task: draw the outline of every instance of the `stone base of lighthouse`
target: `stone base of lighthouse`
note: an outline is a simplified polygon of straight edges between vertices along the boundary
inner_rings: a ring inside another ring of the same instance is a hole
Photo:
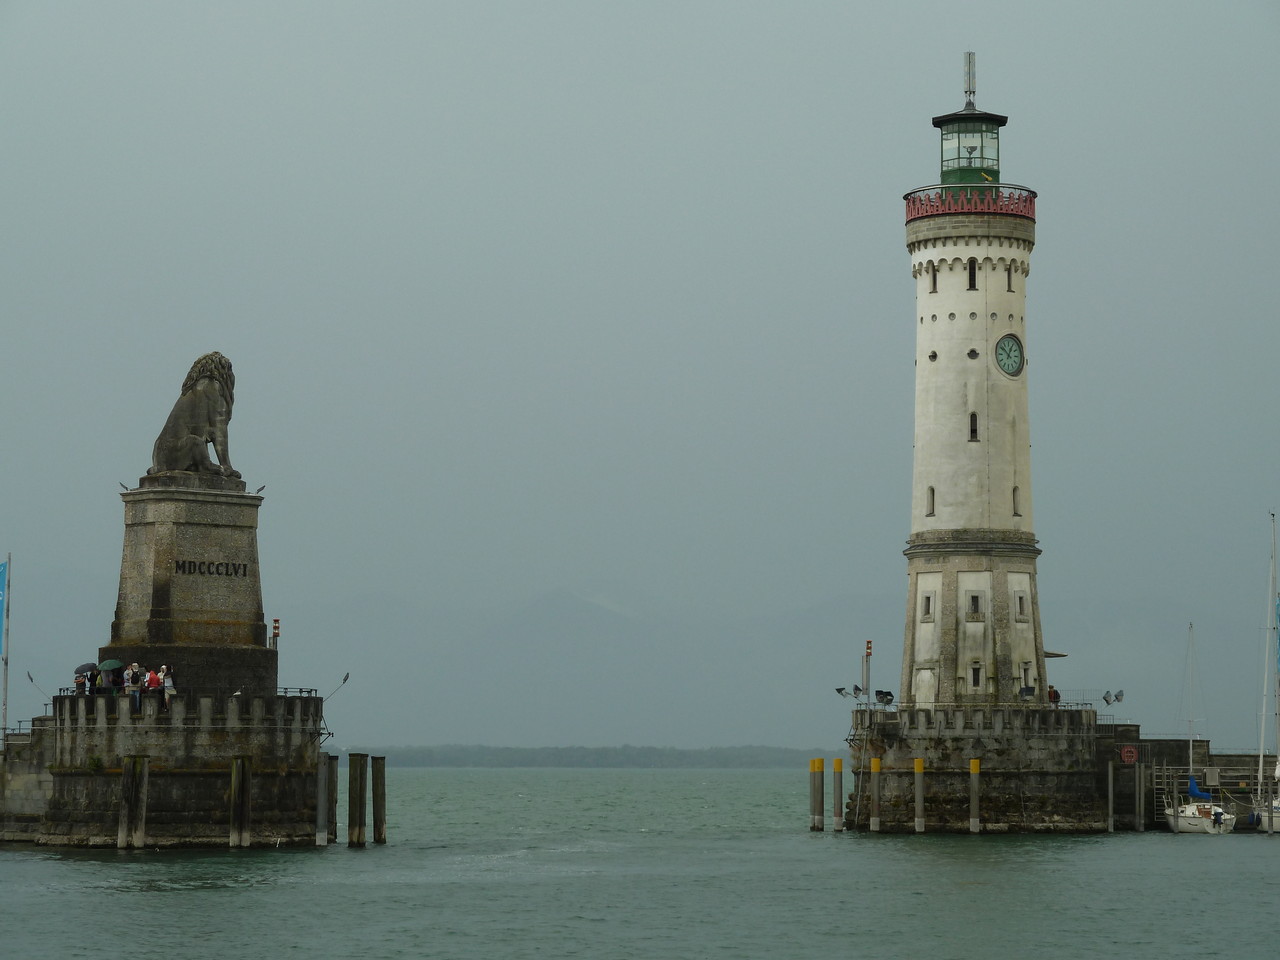
[[[851,737],[853,784],[845,811],[846,828],[889,833],[938,832],[966,833],[1094,833],[1108,830],[1106,764],[1098,761],[1097,713],[1089,709],[963,707],[944,709],[856,709]]]

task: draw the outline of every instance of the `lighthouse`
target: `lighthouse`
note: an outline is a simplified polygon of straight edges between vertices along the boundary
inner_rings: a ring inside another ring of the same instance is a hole
[[[965,54],[964,108],[932,119],[941,139],[939,182],[905,194],[906,242],[915,284],[914,431],[911,525],[906,547],[908,590],[900,693],[868,691],[869,648],[849,735],[855,786],[844,809],[846,826],[876,832],[1100,832],[1109,829],[1103,785],[1114,747],[1099,731],[1097,712],[1089,704],[1060,704],[1048,694],[1035,565],[1040,552],[1033,526],[1028,383],[1033,359],[1026,306],[1036,222],[1036,191],[1003,181],[999,139],[1008,117],[977,109],[973,53]]]
[[[1037,543],[1033,529],[1028,401],[1029,359],[1026,295],[1035,231],[1035,191],[1001,181],[1000,134],[1008,118],[976,108],[974,54],[965,55],[965,104],[961,110],[932,118],[941,140],[939,183],[906,193],[906,239],[915,286],[915,410],[911,525],[907,548],[908,594],[900,700],[905,705],[1046,703],[1047,691],[1036,582]]]

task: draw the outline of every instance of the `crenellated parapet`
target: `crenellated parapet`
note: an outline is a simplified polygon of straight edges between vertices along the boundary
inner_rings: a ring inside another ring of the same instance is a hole
[[[57,744],[50,763],[57,768],[118,769],[125,756],[151,756],[173,769],[222,769],[238,756],[270,757],[273,764],[313,770],[323,729],[322,698],[315,696],[234,697],[219,699],[209,696],[173,698],[166,711],[157,697],[144,696],[136,713],[128,696],[65,696],[54,697],[53,713]]]
[[[963,214],[979,214],[1009,217],[1017,217],[1034,221],[1037,192],[1023,186],[1001,183],[993,184],[939,184],[919,188],[904,195],[907,222],[930,217]]]
[[[894,710],[859,710],[854,713],[854,728],[865,730],[875,737],[888,741],[906,738],[970,739],[984,736],[1047,737],[1092,737],[1097,735],[1097,713],[1090,709],[1063,709],[1016,704],[994,705],[960,704],[935,704],[930,707],[904,707]]]

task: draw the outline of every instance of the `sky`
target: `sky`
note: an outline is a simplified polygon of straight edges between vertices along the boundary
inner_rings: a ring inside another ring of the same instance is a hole
[[[1125,689],[1114,714],[1154,735],[1206,734],[1218,748],[1258,747],[1273,509],[1280,508],[1273,244],[1280,9],[1272,2],[1170,2],[1027,4],[965,14],[946,3],[780,2],[65,2],[0,2],[0,553],[12,554],[9,725],[31,717],[110,636],[124,530],[119,485],[135,486],[191,361],[213,349],[232,359],[238,382],[229,453],[251,490],[265,484],[258,540],[266,618],[281,618],[280,684],[320,690],[335,747],[435,744],[843,747],[850,711],[833,689],[857,680],[862,646],[873,640],[872,685],[897,690],[901,665],[912,462],[914,288],[904,239],[902,194],[938,180],[937,116],[963,107],[963,52],[977,52],[977,106],[1003,115],[1002,178],[1039,192],[1026,333],[1042,621],[1052,681],[1069,701]],[[1183,695],[1191,622],[1195,684]]]

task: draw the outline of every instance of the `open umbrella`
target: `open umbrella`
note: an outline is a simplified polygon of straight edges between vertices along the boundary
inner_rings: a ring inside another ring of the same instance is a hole
[[[100,670],[110,670],[119,668],[125,666],[119,659],[110,659],[104,661],[97,665]]]
[[[79,674],[86,674],[97,670],[98,668],[97,664],[90,662],[76,667],[74,673]]]

